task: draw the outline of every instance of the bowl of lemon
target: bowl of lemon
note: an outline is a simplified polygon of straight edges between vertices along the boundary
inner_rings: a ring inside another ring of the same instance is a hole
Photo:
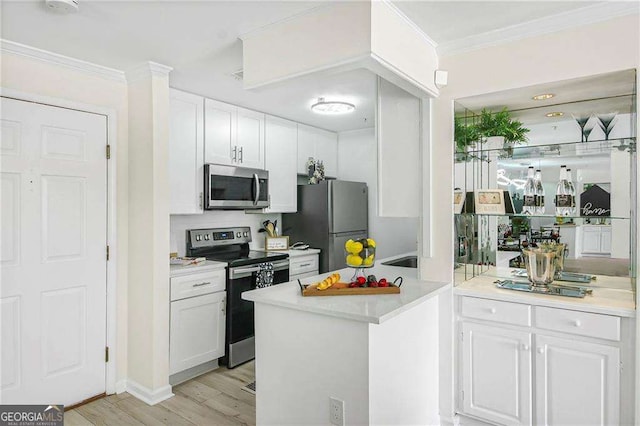
[[[357,268],[369,268],[374,266],[375,258],[376,244],[374,240],[370,238],[365,238],[363,239],[355,240],[349,239],[345,244],[345,252],[346,258],[345,258],[347,266]]]

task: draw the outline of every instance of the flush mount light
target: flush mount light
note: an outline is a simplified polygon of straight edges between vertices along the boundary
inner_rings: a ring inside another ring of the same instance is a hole
[[[554,97],[556,95],[549,93],[545,94],[542,94],[536,95],[531,98],[534,100],[546,100]]]
[[[317,113],[324,114],[342,114],[349,113],[355,110],[355,105],[346,102],[336,101],[327,101],[323,98],[318,98],[318,102],[311,106],[311,110]]]
[[[559,117],[564,115],[564,113],[562,112],[550,112],[544,115],[547,117],[551,117],[549,118],[555,117]]]

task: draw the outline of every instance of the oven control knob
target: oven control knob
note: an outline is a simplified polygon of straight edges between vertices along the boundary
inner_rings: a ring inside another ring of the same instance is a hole
[[[204,237],[205,240],[209,240],[210,238],[209,234],[205,234]]]
[[[243,235],[244,237],[248,237],[249,233],[248,235],[248,232],[244,232]]]
[[[237,238],[240,238],[242,236],[241,232],[237,232],[236,235]]]
[[[196,240],[197,241],[201,241],[202,239],[202,237],[199,233],[198,236],[197,234],[195,238]]]

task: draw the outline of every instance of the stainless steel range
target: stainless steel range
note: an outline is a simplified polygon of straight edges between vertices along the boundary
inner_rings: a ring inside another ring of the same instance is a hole
[[[187,243],[186,252],[187,256],[204,257],[208,259],[227,263],[226,288],[227,293],[226,344],[225,356],[221,360],[222,364],[232,368],[255,358],[254,319],[254,307],[252,302],[242,300],[241,295],[244,291],[252,290],[259,286],[274,285],[289,281],[289,254],[250,250],[251,232],[250,227],[234,227],[232,228],[197,229],[187,230]]]

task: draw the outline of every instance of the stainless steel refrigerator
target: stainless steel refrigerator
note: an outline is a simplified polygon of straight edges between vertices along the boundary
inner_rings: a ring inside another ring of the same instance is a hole
[[[366,183],[334,180],[329,180],[313,185],[298,185],[298,203],[297,213],[282,214],[283,228],[283,235],[290,236],[290,244],[300,241],[307,243],[312,247],[321,249],[320,258],[320,273],[340,269],[346,267],[344,247],[345,242],[350,239],[359,239],[368,237],[368,189]]]

